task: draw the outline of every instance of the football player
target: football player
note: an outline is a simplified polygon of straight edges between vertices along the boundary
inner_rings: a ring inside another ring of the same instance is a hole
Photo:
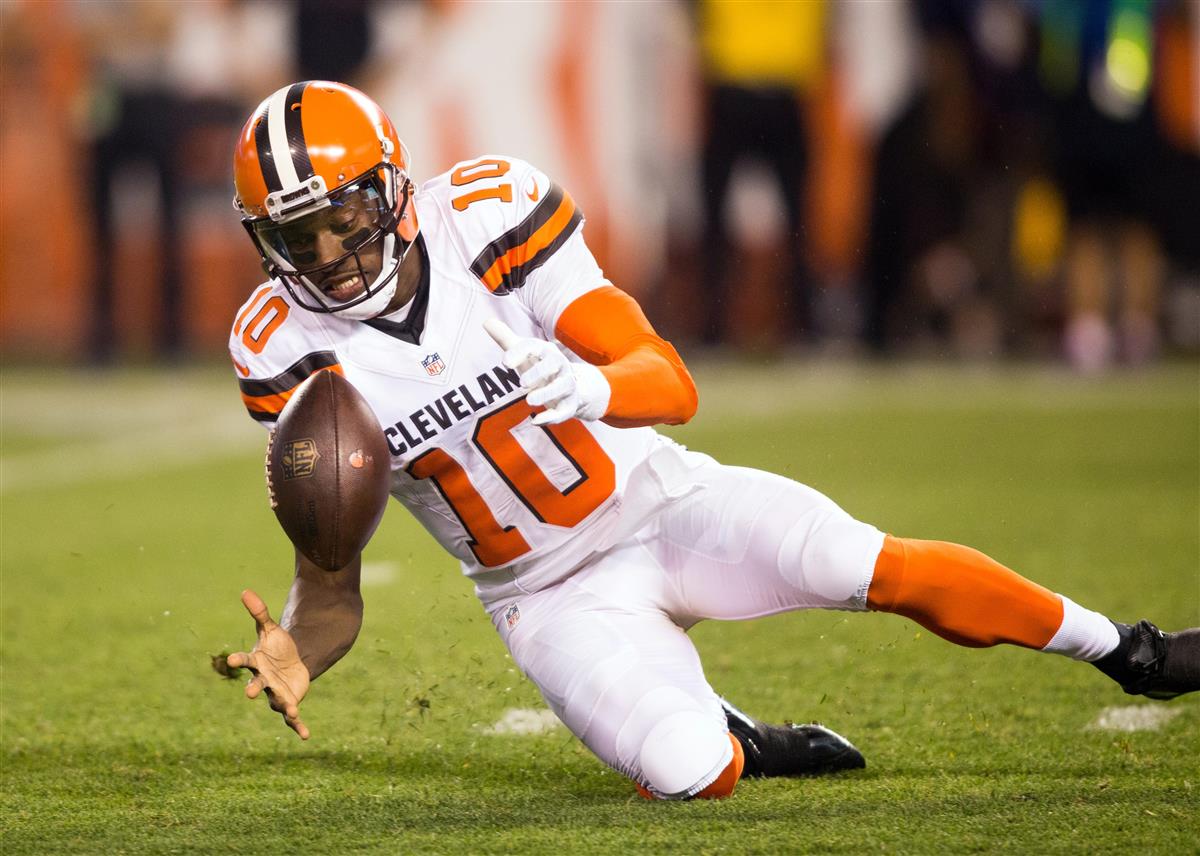
[[[236,206],[269,276],[235,316],[229,348],[250,417],[270,429],[295,387],[316,370],[342,372],[370,402],[392,454],[392,493],[460,563],[513,658],[565,725],[600,758],[655,798],[725,797],[743,776],[804,774],[863,766],[862,756],[846,740],[819,726],[768,726],[723,703],[708,683],[686,630],[703,618],[742,619],[807,608],[895,612],[962,646],[1013,644],[1091,662],[1129,692],[1164,699],[1200,688],[1200,628],[1166,635],[1150,623],[1118,624],[962,545],[894,537],[850,516],[818,491],[777,475],[723,464],[657,434],[651,425],[684,423],[697,411],[697,389],[674,347],[657,335],[634,300],[606,280],[583,239],[583,214],[566,190],[530,164],[508,156],[482,156],[415,186],[410,156],[386,114],[363,93],[337,83],[310,80],[279,89],[256,108],[239,137],[235,157]],[[302,739],[310,735],[298,712],[310,683],[350,650],[361,624],[360,560],[329,574],[297,554],[295,579],[278,625],[253,591],[242,596],[260,634],[254,650],[229,655],[229,665],[252,670],[247,697],[263,693]]]

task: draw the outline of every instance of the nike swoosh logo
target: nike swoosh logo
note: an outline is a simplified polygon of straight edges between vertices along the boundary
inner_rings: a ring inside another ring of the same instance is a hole
[[[250,373],[249,368],[239,363],[235,360],[233,360],[234,365],[240,374],[244,377],[248,376]]]
[[[540,192],[536,180],[534,180],[533,184],[533,188],[532,192],[526,192],[527,197],[533,202],[537,202],[540,197]]]

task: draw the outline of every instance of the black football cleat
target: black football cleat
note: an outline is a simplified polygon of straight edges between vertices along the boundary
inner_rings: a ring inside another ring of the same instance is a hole
[[[1158,700],[1168,700],[1185,693],[1200,690],[1200,628],[1193,628],[1173,633],[1164,633],[1149,621],[1143,620],[1132,626],[1114,622],[1121,637],[1117,649],[1094,663],[1097,668],[1118,683],[1127,694],[1144,696]]]
[[[730,732],[742,745],[745,761],[742,778],[758,778],[812,776],[864,768],[866,764],[864,757],[855,746],[835,732],[817,723],[773,725],[762,722],[749,716],[721,699]]]

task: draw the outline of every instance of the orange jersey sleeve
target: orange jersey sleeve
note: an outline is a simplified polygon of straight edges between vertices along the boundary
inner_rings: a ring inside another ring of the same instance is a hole
[[[639,427],[662,423],[680,424],[688,421],[697,411],[698,397],[694,382],[674,347],[657,334],[634,299],[616,287],[606,286],[588,292],[570,303],[560,316],[555,329],[556,337],[584,360],[599,367],[611,386],[612,393],[603,421],[617,427]]]

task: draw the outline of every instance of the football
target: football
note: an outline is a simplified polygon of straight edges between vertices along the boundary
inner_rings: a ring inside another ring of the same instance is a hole
[[[283,409],[267,449],[266,474],[270,503],[278,521],[296,548],[316,565],[331,572],[341,569],[361,552],[377,528],[386,507],[390,480],[390,457],[382,431],[370,406],[350,382],[333,371],[318,371],[301,384]]]

